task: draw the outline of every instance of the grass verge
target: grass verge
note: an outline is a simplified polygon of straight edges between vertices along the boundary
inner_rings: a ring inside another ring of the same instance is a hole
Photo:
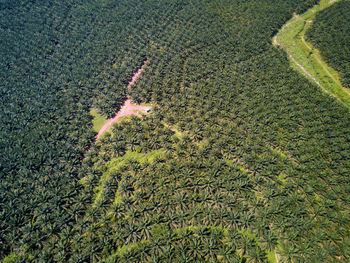
[[[341,84],[338,73],[333,68],[326,64],[319,51],[309,42],[305,38],[305,33],[311,25],[316,13],[334,4],[338,0],[321,0],[319,4],[309,9],[304,13],[299,15],[295,15],[287,22],[273,39],[273,44],[281,47],[286,51],[289,56],[290,62],[292,67],[304,75],[313,82],[317,84],[323,91],[336,98],[345,106],[350,109],[350,92],[345,88]]]
[[[93,121],[92,119],[93,126],[93,130],[96,132],[98,132],[102,127],[107,120],[105,117],[103,117],[100,113],[99,114],[95,108],[91,108],[90,113],[91,116],[93,116]]]

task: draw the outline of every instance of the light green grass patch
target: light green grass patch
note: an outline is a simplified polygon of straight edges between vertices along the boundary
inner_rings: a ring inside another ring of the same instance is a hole
[[[288,158],[285,153],[284,153],[279,149],[269,146],[268,147],[272,153],[279,157],[281,157],[283,159],[288,159]]]
[[[107,120],[107,119],[100,114],[95,108],[91,108],[90,111],[90,115],[93,116],[93,121],[92,119],[93,126],[93,130],[96,132],[98,132],[102,127]]]
[[[84,185],[86,182],[87,178],[85,177],[84,177],[80,179],[79,182],[80,184]]]
[[[283,184],[281,185],[286,185],[287,181],[286,177],[288,176],[282,173],[277,176],[278,180]]]
[[[130,250],[135,249],[140,245],[149,243],[150,242],[146,240],[142,240],[140,241],[124,245],[120,247],[110,256],[106,259],[102,259],[101,263],[102,262],[112,262],[111,260],[116,257],[120,257],[121,256],[125,253]]]
[[[173,136],[179,139],[182,137],[183,133],[179,131],[177,127],[175,125],[171,125],[167,123],[163,122],[161,123],[167,128],[174,132],[174,135]]]
[[[250,176],[250,172],[244,167],[241,165],[240,165],[236,162],[225,157],[223,157],[223,159],[228,166],[235,168],[242,172],[248,176]]]
[[[275,254],[275,250],[271,250],[270,252],[270,250],[266,250],[266,254],[267,256],[268,262],[273,263],[277,263]]]
[[[153,105],[152,103],[142,103],[138,105],[145,107],[149,107],[150,109],[154,106]]]
[[[93,189],[94,194],[93,203],[94,204],[95,204],[98,202],[96,201],[100,199],[102,193],[102,189],[104,184],[107,180],[109,178],[109,174],[105,173],[104,172],[100,179],[97,186]]]
[[[141,163],[144,162],[151,162],[157,157],[161,157],[159,156],[163,155],[164,149],[158,149],[160,150],[156,150],[146,153],[136,152],[130,151],[126,151],[124,155],[119,157],[113,158],[106,164],[108,168],[107,172],[111,172],[120,167],[128,160],[132,159],[137,161]]]
[[[10,263],[15,262],[16,256],[14,252],[11,252],[11,253],[4,258],[3,258],[2,262],[5,263]]]

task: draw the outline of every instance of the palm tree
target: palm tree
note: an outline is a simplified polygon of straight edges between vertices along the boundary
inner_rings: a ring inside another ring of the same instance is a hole
[[[299,256],[300,255],[297,248],[293,245],[286,243],[282,243],[282,252],[281,254],[283,258],[284,258],[286,262],[292,263],[293,261],[293,259],[297,259]]]
[[[140,255],[140,259],[143,261],[147,261],[145,260],[150,257],[150,250],[149,246],[141,243],[138,247],[138,254]]]
[[[223,262],[228,262],[226,263],[232,262],[232,258],[234,257],[234,253],[235,253],[230,247],[224,246],[219,248],[218,255],[220,255],[222,263]]]
[[[245,235],[244,234],[240,240],[239,244],[239,248],[242,250],[242,254],[243,256],[247,254],[246,253],[250,248],[254,246],[254,241],[253,241],[248,237]]]
[[[253,215],[248,212],[245,212],[241,214],[241,216],[240,220],[243,227],[244,228],[246,229],[253,220],[254,219]]]
[[[151,236],[151,222],[150,218],[146,217],[144,217],[141,221],[140,226],[139,224],[140,235],[141,233],[141,238],[145,239],[149,239]]]
[[[177,194],[176,192],[175,199],[177,204],[180,209],[183,209],[187,207],[187,202],[186,193],[184,193],[178,192]]]
[[[171,245],[167,245],[161,248],[161,253],[160,253],[162,260],[164,260],[166,262],[172,262],[174,258],[174,249]]]
[[[278,243],[278,238],[276,234],[270,230],[268,231],[264,231],[263,234],[263,243],[266,248],[267,249],[271,251],[274,250]]]
[[[125,227],[125,242],[126,244],[136,242],[140,237],[140,233],[138,227],[132,223],[130,224],[126,224]]]
[[[210,230],[207,227],[203,226],[199,226],[196,231],[196,233],[199,237],[201,241],[202,241],[207,238],[210,234]]]
[[[131,151],[135,151],[136,150],[136,146],[140,144],[139,143],[138,140],[134,137],[132,137],[129,142],[130,148]]]
[[[206,256],[208,261],[208,258],[214,258],[216,255],[217,250],[218,246],[217,245],[217,241],[213,239],[209,238],[210,239],[206,239],[203,246],[203,252]]]
[[[189,250],[188,253],[191,257],[192,260],[199,260],[203,259],[202,248],[202,243],[198,240],[191,240],[189,246],[188,245]]]
[[[121,256],[122,260],[125,262],[132,262],[136,260],[136,256],[134,251],[130,249],[129,249],[125,251],[124,251],[122,255]]]
[[[250,250],[248,255],[252,260],[252,262],[258,263],[262,262],[266,262],[266,254],[259,246],[255,246],[251,249]]]
[[[113,157],[117,157],[121,156],[125,154],[125,149],[126,151],[125,145],[119,142],[118,143],[112,144],[112,150],[111,148],[112,154]]]
[[[176,247],[178,248],[176,248],[178,257],[181,261],[179,262],[190,262],[189,259],[188,255],[187,257],[187,252],[188,248],[186,244],[182,243],[184,242],[182,240],[181,243]]]

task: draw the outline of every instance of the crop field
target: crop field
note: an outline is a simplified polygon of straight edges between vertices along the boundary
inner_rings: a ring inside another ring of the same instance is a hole
[[[4,262],[289,262],[348,262],[350,258],[350,128],[349,109],[334,96],[330,96],[313,81],[291,66],[288,53],[272,44],[272,38],[296,14],[302,14],[317,4],[317,0],[193,0],[189,1],[141,0],[79,0],[41,1],[5,0],[0,3],[0,99],[2,107],[0,122],[0,259]],[[96,136],[106,122],[119,114],[124,104],[131,103],[140,107],[151,107],[150,113],[125,116],[110,125],[107,131],[96,141]],[[341,84],[345,83],[343,75],[339,73]]]

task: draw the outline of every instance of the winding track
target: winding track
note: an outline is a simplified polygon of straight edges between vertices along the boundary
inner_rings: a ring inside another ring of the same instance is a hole
[[[115,122],[121,117],[129,115],[133,115],[140,116],[140,112],[143,113],[147,113],[150,107],[148,106],[143,106],[136,104],[132,103],[129,97],[128,97],[119,111],[115,116],[107,121],[101,128],[96,136],[96,140]],[[148,61],[145,61],[141,68],[137,69],[139,70],[133,74],[131,80],[128,84],[128,89],[134,83],[142,72],[147,62]]]
[[[336,71],[326,64],[321,56],[319,51],[306,41],[304,37],[307,28],[311,23],[317,12],[326,8],[339,1],[340,0],[321,0],[319,4],[311,8],[304,13],[299,15],[295,14],[279,31],[272,39],[273,44],[282,48],[286,51],[291,62],[296,68],[299,71],[318,86],[326,93],[336,98],[350,109],[350,91],[343,87],[336,73]],[[300,25],[301,21],[303,24],[302,28]]]

